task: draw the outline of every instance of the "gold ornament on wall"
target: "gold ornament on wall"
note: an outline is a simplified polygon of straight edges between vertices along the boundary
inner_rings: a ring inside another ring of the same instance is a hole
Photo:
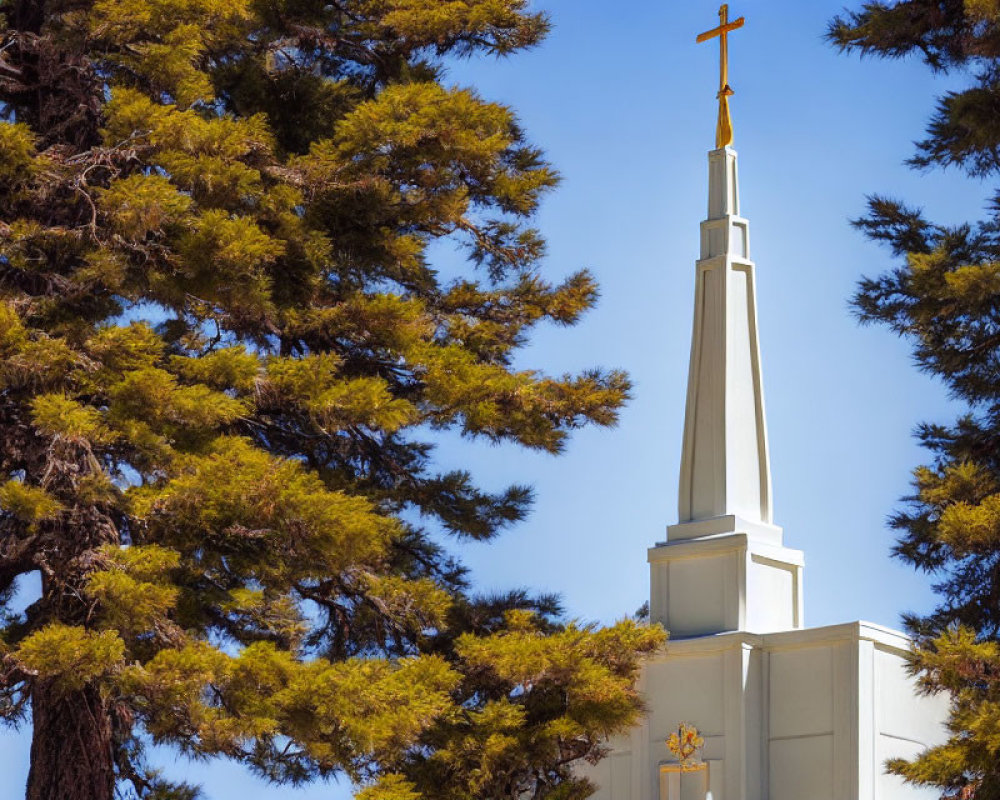
[[[670,751],[678,760],[678,768],[683,772],[704,770],[706,764],[701,760],[700,751],[704,744],[704,739],[696,727],[688,723],[681,723],[677,731],[671,734],[666,741],[667,746]]]

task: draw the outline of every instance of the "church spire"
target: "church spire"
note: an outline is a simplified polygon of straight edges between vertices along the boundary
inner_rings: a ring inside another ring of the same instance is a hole
[[[697,264],[695,311],[679,495],[679,521],[683,524],[734,515],[747,523],[769,525],[772,521],[770,470],[757,327],[755,269],[750,257],[749,222],[741,216],[736,152],[730,146],[709,153],[709,217],[701,224],[701,257]]]
[[[730,135],[719,140],[725,143],[709,154],[709,193],[708,218],[701,224],[701,257],[697,264],[695,312],[679,492],[679,525],[670,527],[670,540],[692,538],[738,530],[756,532],[773,543],[780,543],[780,529],[773,528],[770,469],[757,326],[755,267],[750,259],[749,222],[740,215],[737,156],[726,140],[732,140],[727,98],[732,93],[728,86],[727,34],[743,25],[743,18],[729,24],[727,6],[722,6],[720,27],[699,36],[699,42],[718,36],[723,44],[719,131]]]
[[[723,139],[724,144],[709,153],[709,198],[707,219],[701,224],[701,255],[697,263],[695,308],[679,490],[679,523],[667,528],[667,541],[650,548],[650,620],[664,624],[673,639],[713,635],[727,631],[772,632],[803,627],[802,553],[782,546],[783,531],[773,524],[770,471],[757,326],[755,267],[750,257],[749,222],[741,215],[736,152]],[[724,36],[734,28],[723,7],[721,27],[702,36]],[[729,92],[720,93],[720,130],[725,133]],[[723,47],[723,83],[726,89],[726,51]]]

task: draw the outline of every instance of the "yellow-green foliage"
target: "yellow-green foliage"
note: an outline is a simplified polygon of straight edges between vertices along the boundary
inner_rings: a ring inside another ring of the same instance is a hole
[[[27,332],[16,310],[9,303],[0,303],[0,347],[5,355],[9,355],[17,351],[27,341]]]
[[[108,628],[132,635],[147,633],[165,624],[176,602],[180,590],[171,583],[171,572],[179,565],[180,555],[174,551],[153,545],[127,548],[106,548],[102,551],[105,558],[103,568],[92,573],[87,577],[86,592],[100,603],[102,619]]]
[[[615,657],[617,651],[632,657],[636,650],[650,651],[664,641],[663,630],[630,622],[619,623],[615,628],[595,634],[591,631],[571,625],[561,632],[553,635],[545,635],[528,624],[523,612],[510,612],[509,619],[510,630],[500,635],[484,638],[466,635],[457,643],[457,653],[474,669],[491,669],[501,679],[526,689],[566,675],[572,676],[569,683],[571,702],[569,716],[573,716],[572,700],[574,695],[589,704],[596,696],[608,705],[609,719],[630,705],[634,696],[632,687],[617,680],[616,671],[621,665]],[[588,706],[585,713],[593,713],[593,709]]]
[[[1000,17],[1000,2],[997,0],[964,0],[965,13],[974,20],[995,23]]]
[[[87,243],[73,230],[63,226],[47,226],[29,218],[14,218],[5,223],[4,236],[0,237],[0,254],[13,268],[35,275],[46,275],[49,270],[63,268],[74,264],[87,250]],[[9,201],[16,201],[18,194],[3,195]],[[18,298],[17,293],[12,293],[14,298]]]
[[[99,248],[89,252],[83,257],[77,276],[82,285],[102,287],[113,293],[125,295],[130,294],[131,290],[125,287],[127,277],[128,263],[120,254],[106,248]]]
[[[514,26],[521,21],[517,13],[526,9],[527,3],[522,2],[513,6],[509,3],[492,0],[446,0],[434,3],[423,0],[392,0],[385,4],[388,8],[382,21],[403,35],[425,38],[431,41],[444,39],[447,35],[468,30],[481,30],[490,26]]]
[[[537,616],[527,611],[507,612],[503,632],[488,636],[463,635],[455,647],[459,667],[467,677],[466,696],[482,695],[491,698],[459,710],[441,721],[427,739],[435,744],[435,750],[408,774],[425,796],[441,800],[497,796],[503,793],[510,763],[517,763],[530,772],[547,764],[565,741],[599,741],[637,720],[642,705],[634,688],[640,655],[656,651],[666,638],[662,629],[626,622],[598,631],[571,625],[557,632],[544,631]],[[585,796],[586,785],[564,774],[551,787]]]
[[[161,232],[166,226],[176,223],[191,207],[191,198],[177,191],[167,178],[159,175],[134,175],[114,182],[100,193],[100,206],[108,216],[117,231],[127,237],[141,239],[151,232]]]
[[[938,534],[941,540],[951,547],[956,556],[961,557],[997,547],[1000,542],[1000,495],[994,495],[984,499],[977,505],[960,502],[948,506],[942,513],[938,525]]]
[[[485,436],[495,440],[512,438],[525,446],[559,452],[566,437],[566,428],[577,427],[587,420],[607,425],[616,423],[615,400],[627,396],[628,382],[623,373],[611,373],[610,378],[594,374],[573,378],[568,375],[557,381],[543,378],[533,371],[514,372],[503,366],[483,363],[466,349],[458,345],[424,346],[414,353],[415,369],[422,379],[427,400],[442,410],[437,422],[448,418],[461,420],[466,433]]]
[[[234,347],[217,350],[196,358],[174,356],[171,360],[171,365],[185,380],[201,383],[220,390],[233,389],[242,392],[248,392],[255,388],[258,378],[262,372],[262,366],[259,358],[242,347]]]
[[[394,576],[382,576],[368,574],[363,577],[368,598],[383,611],[393,618],[418,630],[441,627],[446,624],[447,614],[452,606],[452,600],[449,594],[433,581],[427,579],[419,580],[408,580]]]
[[[69,692],[80,688],[98,678],[106,678],[121,668],[125,651],[125,644],[114,631],[92,632],[81,627],[58,624],[51,624],[23,639],[15,655],[22,668],[42,678],[52,680],[62,691]]]
[[[123,690],[144,697],[149,705],[145,711],[152,717],[146,725],[154,736],[167,736],[175,726],[187,724],[199,726],[212,711],[204,705],[205,691],[223,675],[230,660],[224,653],[206,643],[193,643],[179,649],[163,649],[145,666],[134,665],[127,668],[119,679]],[[163,714],[162,724],[157,721],[157,714]],[[197,746],[196,740],[191,746]]]
[[[13,186],[30,178],[34,164],[35,146],[35,136],[27,125],[5,122],[0,122],[0,183],[7,191]]]
[[[351,166],[354,170],[371,169],[381,173],[398,162],[393,156],[410,151],[418,145],[429,145],[427,150],[421,149],[421,153],[431,166],[446,168],[462,163],[475,168],[490,165],[495,155],[510,146],[513,140],[513,116],[507,108],[497,104],[485,103],[468,90],[446,89],[436,83],[416,83],[390,86],[374,100],[362,104],[344,119],[337,128],[337,137],[333,142],[336,155],[319,146],[312,153],[319,162],[332,158],[343,167]]]
[[[359,5],[367,13],[379,13],[381,24],[390,29],[393,34],[404,37],[415,45],[445,45],[454,37],[471,34],[481,37],[492,33],[496,38],[492,48],[500,53],[535,43],[547,31],[547,22],[541,14],[528,14],[529,6],[528,0],[365,0]]]
[[[400,756],[434,720],[447,712],[452,706],[451,693],[461,678],[439,656],[425,656],[417,658],[404,658],[395,663],[378,660],[355,659],[334,664],[317,661],[304,665],[283,694],[278,697],[284,713],[303,722],[292,727],[300,740],[308,742],[314,757],[322,760],[335,756],[338,742],[327,739],[323,732],[333,726],[339,728],[344,741],[366,753]]]
[[[364,426],[392,432],[419,419],[417,409],[406,400],[394,398],[386,381],[379,378],[363,378],[344,380],[338,377],[339,361],[326,355],[299,359],[273,359],[267,366],[268,387],[285,401],[299,405],[311,415],[319,429],[329,433],[352,426]]]
[[[270,297],[272,282],[268,268],[285,250],[284,244],[265,233],[254,220],[247,217],[233,217],[222,211],[205,211],[193,225],[193,230],[181,236],[177,246],[186,279],[183,291],[196,293],[205,300],[227,304],[242,313],[263,316],[271,313]]]
[[[202,385],[180,386],[176,377],[164,370],[151,368],[126,372],[122,380],[111,387],[109,417],[113,424],[132,419],[141,420],[157,432],[175,434],[185,429],[197,431],[216,428],[233,421],[247,412],[244,402]]]
[[[504,764],[524,754],[527,737],[538,739],[538,731],[527,725],[525,707],[506,699],[486,701],[480,708],[466,714],[460,723],[462,735],[454,738],[449,746],[436,752],[433,758],[436,767],[468,775],[463,785],[472,797],[488,794],[490,784],[503,769]],[[579,736],[578,729],[557,732],[569,739]],[[553,723],[549,723],[547,733],[555,732]]]
[[[182,25],[197,24],[202,30],[201,35],[212,41],[219,41],[242,34],[241,24],[251,18],[251,4],[245,0],[149,0],[97,0],[91,12],[91,31],[94,35],[107,36],[119,40],[133,40],[143,35],[154,37],[165,36]]]
[[[0,385],[13,389],[31,389],[41,392],[49,391],[66,384],[71,376],[71,372],[78,364],[78,356],[68,344],[61,339],[44,337],[23,342],[14,354],[7,357],[0,364]]]
[[[275,145],[265,117],[260,115],[237,119],[230,117],[210,117],[187,110],[178,110],[175,105],[155,102],[141,91],[116,86],[106,109],[105,141],[111,145],[141,133],[160,154],[183,153],[190,155],[209,155],[232,161],[254,155],[265,156]]]
[[[422,800],[421,795],[417,793],[413,784],[400,775],[392,774],[383,777],[374,785],[366,787],[355,795],[355,800]]]
[[[297,164],[313,183],[336,185],[350,177],[378,175],[386,182],[366,188],[402,203],[413,218],[433,218],[452,223],[461,221],[472,200],[468,186],[468,178],[489,187],[497,202],[511,211],[527,215],[536,207],[540,192],[556,184],[556,173],[543,167],[525,172],[496,169],[498,157],[513,145],[517,135],[513,114],[503,106],[484,102],[469,90],[446,89],[435,83],[413,83],[391,86],[369,102],[361,104],[338,125],[335,138],[316,143]]]
[[[326,352],[306,359],[278,358],[272,359],[267,365],[267,380],[273,390],[294,399],[307,399],[320,395],[332,384],[338,382],[343,359],[335,355]]]
[[[253,272],[259,272],[260,266],[274,260],[283,252],[283,245],[265,234],[253,220],[244,217],[234,218],[217,211],[203,213],[197,222],[195,231],[182,241],[181,250],[189,269],[196,271],[218,270],[249,281]]]
[[[407,355],[432,337],[436,326],[424,303],[418,300],[393,294],[379,293],[371,295],[353,293],[336,306],[298,311],[288,319],[292,329],[302,334],[318,337],[340,335],[361,339],[377,350]]]
[[[54,394],[36,395],[31,404],[31,415],[34,426],[39,433],[48,436],[56,436],[71,440],[100,442],[108,440],[110,435],[103,421],[101,413],[96,409],[85,406],[63,395]]]
[[[134,322],[126,326],[110,326],[100,329],[86,344],[88,353],[100,362],[105,369],[111,371],[110,379],[120,378],[124,373],[154,366],[160,358],[165,348],[164,342],[147,323]]]
[[[120,510],[122,505],[122,494],[120,489],[106,473],[94,471],[82,476],[76,484],[76,499],[82,504],[90,506],[114,507]]]
[[[208,454],[179,460],[177,476],[161,486],[136,489],[130,493],[135,515],[145,520],[155,541],[186,553],[199,550],[202,570],[220,569],[225,558],[228,567],[272,587],[285,589],[290,581],[339,574],[355,565],[377,562],[398,530],[396,522],[377,513],[367,500],[328,490],[320,479],[296,461],[276,458],[240,439],[218,439]]]
[[[100,0],[91,11],[91,33],[101,39],[132,44],[119,59],[152,82],[155,87],[172,95],[180,106],[188,106],[199,101],[210,101],[214,97],[210,77],[203,69],[205,56],[215,47],[226,41],[246,34],[245,24],[250,18],[250,4],[242,0],[228,0],[224,2],[170,2],[163,0],[148,2],[116,2],[112,0]]]
[[[122,678],[123,687],[147,699],[148,727],[154,736],[171,737],[179,730],[194,728],[197,736],[184,738],[184,747],[195,753],[214,753],[244,746],[255,738],[265,738],[281,731],[295,740],[318,762],[352,771],[350,760],[357,755],[400,755],[424,729],[451,706],[450,692],[459,679],[442,659],[430,656],[400,660],[396,665],[379,660],[351,660],[335,664],[319,659],[303,663],[266,642],[247,647],[235,658],[201,643],[159,652],[147,665],[128,668]]]
[[[292,595],[242,588],[230,591],[225,601],[220,604],[220,609],[230,620],[236,620],[241,627],[256,634],[272,636],[290,649],[298,649],[308,631],[308,624],[299,605]]]
[[[202,153],[194,154],[182,151],[168,151],[160,154],[159,161],[165,169],[169,171],[174,182],[188,192],[203,206],[220,208],[236,212],[272,199],[265,194],[263,178],[259,171],[229,157]]]
[[[970,461],[962,461],[938,470],[923,467],[914,472],[921,502],[935,509],[937,520],[937,535],[941,543],[947,546],[958,559],[969,555],[988,552],[1000,543],[1000,494],[996,475],[981,465]]]
[[[42,488],[27,484],[21,481],[11,480],[0,486],[0,509],[9,513],[21,520],[33,524],[53,518],[63,510],[63,505]]]
[[[997,478],[989,471],[971,461],[965,461],[949,465],[942,472],[924,467],[917,470],[915,475],[922,501],[942,509],[955,502],[974,503],[985,496],[998,491]]]
[[[947,272],[945,276],[945,283],[950,294],[957,299],[964,297],[980,297],[988,293],[995,293],[1000,291],[1000,262],[990,261],[973,265],[966,265]]]
[[[209,75],[197,68],[198,62],[205,56],[206,48],[207,29],[202,25],[182,24],[164,35],[162,43],[146,43],[137,47],[138,61],[144,74],[152,78],[155,84],[171,94],[181,108],[186,108],[198,102],[209,102],[215,98]]]

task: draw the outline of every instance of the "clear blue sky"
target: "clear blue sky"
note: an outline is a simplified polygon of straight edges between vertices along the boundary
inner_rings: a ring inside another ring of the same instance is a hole
[[[618,429],[582,431],[559,459],[475,443],[445,445],[440,453],[443,464],[470,468],[490,488],[523,481],[536,486],[538,501],[532,517],[495,544],[466,547],[464,556],[483,590],[523,585],[562,594],[571,617],[608,622],[635,611],[648,597],[646,551],[676,519],[676,491],[700,220],[706,215],[706,152],[714,142],[718,46],[694,44],[695,35],[717,23],[717,0],[534,0],[554,18],[554,32],[543,47],[503,62],[465,62],[452,69],[451,82],[477,87],[484,97],[513,105],[534,141],[545,148],[565,179],[546,204],[539,223],[551,243],[547,269],[553,279],[585,266],[598,275],[604,297],[577,328],[542,330],[520,364],[560,373],[597,365],[626,368],[637,387]],[[751,220],[753,256],[758,266],[760,327],[772,460],[776,523],[784,527],[786,545],[805,550],[806,623],[813,626],[863,619],[896,627],[901,611],[929,607],[928,580],[889,559],[892,536],[883,524],[923,455],[909,436],[918,420],[948,421],[955,414],[941,387],[912,368],[907,347],[883,329],[859,329],[846,305],[858,277],[888,268],[888,255],[848,227],[848,219],[863,212],[866,193],[889,193],[923,206],[935,221],[951,223],[979,216],[990,188],[953,173],[916,174],[903,166],[939,92],[950,85],[916,62],[865,61],[838,54],[822,40],[827,20],[846,0],[734,0],[731,12],[749,19],[731,41],[733,104],[745,215]],[[221,763],[193,767],[165,758],[168,771],[202,783],[211,800],[343,798],[346,789],[320,785],[299,791],[263,786],[237,767]],[[7,733],[0,741],[1,798],[16,797],[27,770],[27,740]]]

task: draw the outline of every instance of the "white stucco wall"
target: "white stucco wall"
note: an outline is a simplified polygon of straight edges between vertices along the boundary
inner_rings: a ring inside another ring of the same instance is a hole
[[[905,666],[906,638],[897,632],[864,623],[761,635],[733,633],[670,642],[664,655],[650,661],[644,669],[641,686],[650,710],[642,726],[613,744],[614,754],[587,773],[600,788],[597,800],[915,800],[934,797],[934,793],[910,788],[883,771],[886,758],[911,756],[943,739],[947,704],[945,697],[919,697]],[[683,722],[695,725],[704,737],[703,759],[711,766],[706,772],[680,776],[662,772],[661,767],[674,761],[664,741]]]

